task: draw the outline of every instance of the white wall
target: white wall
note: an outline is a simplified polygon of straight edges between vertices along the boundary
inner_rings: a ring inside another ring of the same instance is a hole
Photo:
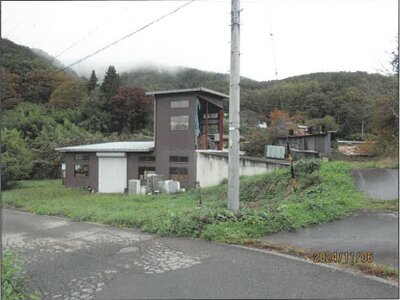
[[[196,180],[200,182],[200,187],[204,187],[216,185],[220,184],[222,180],[228,178],[228,157],[221,156],[209,154],[200,151],[196,151],[197,168],[196,173]],[[239,171],[240,175],[249,176],[265,173],[271,173],[275,168],[285,167],[285,165],[274,163],[264,162],[245,159],[240,158],[240,169]]]

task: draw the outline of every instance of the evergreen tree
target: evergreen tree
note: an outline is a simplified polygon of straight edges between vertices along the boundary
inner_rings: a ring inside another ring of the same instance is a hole
[[[102,84],[100,87],[100,103],[102,103],[101,112],[108,112],[113,109],[113,105],[111,99],[117,94],[120,83],[119,75],[116,71],[114,66],[109,66],[108,70],[107,70]],[[112,127],[110,121],[111,120],[104,120],[105,124],[106,123],[104,127],[109,129]]]
[[[116,71],[114,66],[109,66],[108,70],[107,70],[105,75],[104,80],[101,86],[101,91],[105,97],[107,103],[115,94],[116,96],[120,83],[119,75]]]
[[[91,76],[88,82],[87,83],[87,88],[89,93],[95,89],[98,85],[97,83],[98,79],[97,78],[94,69],[91,74]]]

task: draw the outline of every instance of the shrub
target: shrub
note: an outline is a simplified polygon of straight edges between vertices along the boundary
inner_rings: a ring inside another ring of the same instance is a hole
[[[28,278],[24,271],[22,267],[23,262],[21,258],[14,253],[8,250],[3,253],[2,262],[2,275],[1,273],[2,295],[3,299],[11,300],[28,299],[39,299],[38,293],[29,294],[28,289]]]
[[[304,175],[310,174],[317,170],[320,170],[321,164],[321,160],[319,159],[302,159],[294,163],[294,169],[296,174],[306,174]]]
[[[3,129],[1,132],[1,162],[2,166],[1,171],[1,183],[3,188],[7,187],[14,181],[26,178],[32,168],[32,156],[25,142],[22,138],[19,132],[15,129],[10,130],[8,129]]]

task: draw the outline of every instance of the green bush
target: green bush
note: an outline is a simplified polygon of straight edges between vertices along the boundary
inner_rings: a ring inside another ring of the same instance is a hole
[[[310,174],[317,170],[320,170],[321,166],[321,160],[319,159],[302,159],[294,163],[294,169],[296,174],[306,174],[304,175]]]
[[[29,278],[25,273],[22,266],[23,264],[23,260],[13,252],[8,250],[8,251],[3,252],[2,263],[2,272],[1,276],[2,292],[2,298],[8,300],[31,299],[39,299],[37,292],[33,293],[28,293],[28,282]]]
[[[22,138],[19,132],[15,129],[2,129],[1,132],[1,184],[2,188],[6,188],[10,186],[14,181],[24,179],[28,176],[32,168],[32,156],[25,142]]]

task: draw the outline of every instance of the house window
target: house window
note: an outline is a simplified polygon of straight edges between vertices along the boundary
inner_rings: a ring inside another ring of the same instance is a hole
[[[171,126],[171,130],[187,130],[189,127],[189,116],[187,115],[183,115],[179,116],[171,116],[171,123],[170,121]]]
[[[75,154],[75,161],[89,161],[89,154]]]
[[[178,101],[171,101],[170,106],[172,108],[188,108],[189,106],[189,100],[180,100]]]
[[[139,156],[139,162],[154,162],[156,160],[155,156],[146,155],[144,156]]]
[[[74,167],[74,176],[77,177],[88,177],[89,175],[89,165],[87,164],[75,164]]]
[[[157,173],[155,171],[155,167],[139,167],[138,174],[139,172],[139,179],[143,180],[146,179],[147,179],[148,175]]]
[[[170,156],[170,162],[179,163],[187,163],[188,161],[188,156]]]
[[[169,178],[177,181],[183,182],[188,180],[188,168],[180,167],[170,167],[169,170],[170,175]]]

